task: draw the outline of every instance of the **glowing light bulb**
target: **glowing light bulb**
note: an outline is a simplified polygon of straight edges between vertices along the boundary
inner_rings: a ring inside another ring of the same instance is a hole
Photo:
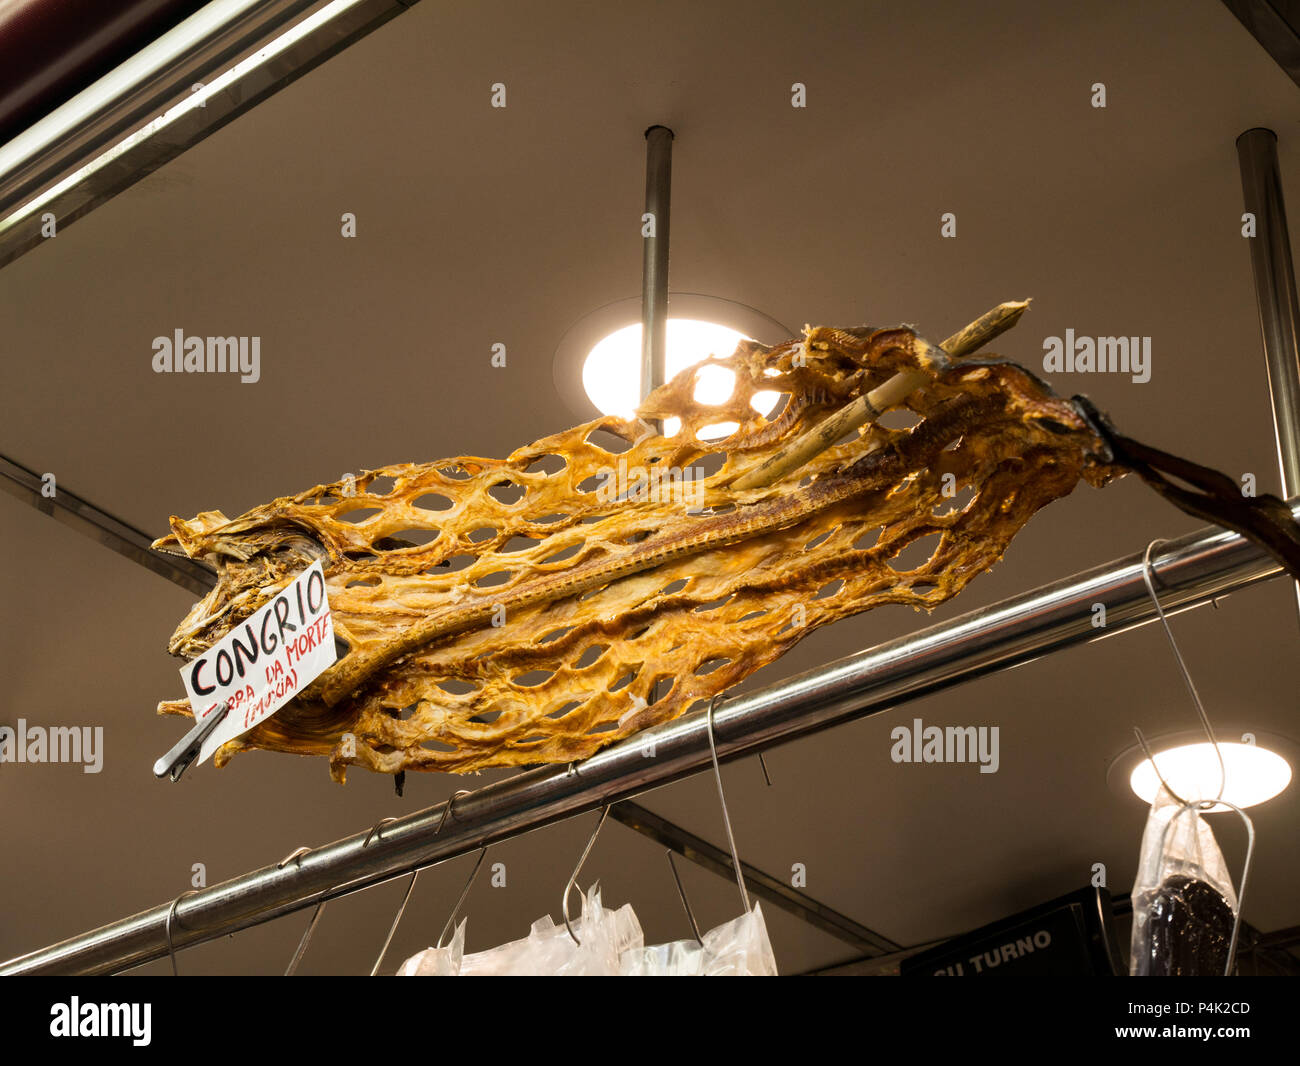
[[[1290,764],[1276,752],[1250,744],[1220,742],[1225,777],[1221,779],[1220,765],[1213,746],[1208,741],[1180,746],[1154,753],[1155,764],[1174,792],[1188,800],[1202,799],[1211,800],[1219,796],[1220,782],[1224,780],[1222,799],[1244,809],[1260,803],[1280,794],[1290,783],[1292,772]],[[1153,801],[1160,787],[1160,782],[1150,760],[1144,760],[1131,772],[1130,785],[1134,792],[1148,804]],[[1224,811],[1230,809],[1219,804],[1212,811]]]
[[[584,389],[591,400],[602,413],[630,419],[640,401],[641,325],[636,323],[614,331],[595,344],[584,361],[582,375]],[[665,379],[670,379],[687,367],[713,356],[728,357],[745,335],[734,329],[714,323],[691,319],[670,319],[667,325]],[[735,388],[735,374],[724,366],[705,366],[698,372],[694,397],[701,404],[723,404],[730,398]],[[775,406],[780,394],[771,390],[762,390],[753,396],[751,404],[758,413],[767,414]],[[709,439],[726,436],[738,426],[732,422],[709,427]],[[681,425],[674,419],[667,419],[673,425],[668,435],[672,436]]]

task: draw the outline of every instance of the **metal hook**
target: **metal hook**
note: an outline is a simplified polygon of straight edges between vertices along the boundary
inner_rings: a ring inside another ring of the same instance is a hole
[[[1246,825],[1248,841],[1237,898],[1232,931],[1224,976],[1231,976],[1235,964],[1241,919],[1248,878],[1251,867],[1256,837],[1253,822],[1243,809],[1232,803],[1219,798],[1215,800],[1182,801],[1179,810],[1172,815],[1162,831],[1160,845],[1160,853],[1163,860],[1166,839],[1173,822],[1189,809],[1193,809],[1198,818],[1200,809],[1208,810],[1220,804],[1237,812]]]
[[[374,966],[370,968],[370,977],[378,974],[383,963],[383,959],[389,951],[389,947],[393,942],[393,937],[398,929],[398,925],[402,920],[402,915],[406,913],[406,908],[411,900],[411,893],[415,891],[416,880],[420,875],[420,868],[416,867],[411,873],[411,880],[407,885],[407,891],[398,910],[389,929],[389,934],[380,949],[380,957],[374,960]],[[447,821],[447,815],[451,815],[451,805],[456,802],[456,797],[469,795],[469,789],[460,789],[453,794],[442,810],[442,818],[438,818],[438,827],[434,829],[433,835],[437,836],[441,832]],[[386,822],[395,822],[396,818],[380,819],[380,821],[370,830],[370,834],[382,828]],[[370,842],[370,836],[368,832],[363,847]],[[477,873],[478,867],[473,868]]]
[[[177,907],[181,899],[196,894],[197,890],[191,889],[183,892],[171,902],[165,922],[165,935],[168,952],[171,961],[173,976],[179,976],[171,932],[171,926],[175,916]]]
[[[382,948],[371,971],[370,976],[376,976],[386,954],[398,926],[413,892],[420,871],[418,868],[412,871],[410,880],[404,897],[394,918]]]
[[[1216,800],[1220,799],[1226,787],[1226,768],[1220,748],[1209,719],[1171,629],[1153,584],[1153,570],[1150,557],[1153,548],[1164,541],[1153,540],[1146,547],[1143,558],[1143,575],[1145,584],[1163,627],[1186,686],[1206,734],[1215,751],[1220,770],[1221,781]],[[1140,743],[1151,762],[1162,784],[1175,799],[1185,803],[1165,782],[1139,730],[1135,728]]]
[[[725,798],[716,747],[714,728],[714,716],[716,704],[722,697],[723,693],[717,693],[710,702],[706,718],[707,730],[713,766],[724,822],[738,887],[745,913],[750,911],[751,907],[742,872]]]
[[[308,926],[289,965],[286,970],[284,976],[290,976],[294,975],[311,939],[325,906],[327,900],[321,899],[317,904]]]
[[[312,849],[306,846],[301,846],[280,861],[277,865],[277,869],[282,869],[289,863],[298,859],[302,856],[311,852]]]
[[[317,904],[312,917],[285,972],[284,976],[291,976],[295,974],[309,944],[328,900],[322,898]],[[380,832],[383,826],[397,820],[394,816],[380,819],[369,831],[363,843],[363,849],[368,846],[373,836]],[[297,849],[278,863],[276,867],[282,869],[290,862],[310,852],[310,848],[304,846]]]
[[[395,817],[384,817],[379,820],[368,832],[362,846],[364,848],[368,846],[373,836],[381,835],[382,828],[386,825],[399,820]]]
[[[595,828],[591,835],[573,872],[566,885],[562,907],[564,920],[566,928],[575,945],[581,946],[580,941],[573,931],[569,911],[569,896],[576,883],[579,874],[609,813],[609,807],[605,806]]]
[[[673,877],[694,936],[698,943],[703,944],[702,938],[699,928],[675,865],[673,852],[667,849],[666,853]]]
[[[435,829],[434,837],[436,838],[442,830],[445,823],[452,812],[452,808],[456,799],[462,796],[471,794],[471,790],[457,790],[446,802],[443,812]]]
[[[485,845],[481,850],[478,858],[459,898],[440,935],[436,944],[436,948],[442,948],[444,939],[452,928],[455,920],[474,882],[487,853],[489,845]]]

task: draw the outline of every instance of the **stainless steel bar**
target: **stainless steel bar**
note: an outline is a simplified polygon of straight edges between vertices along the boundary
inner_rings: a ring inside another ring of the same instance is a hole
[[[668,283],[670,228],[671,156],[674,133],[666,127],[654,125],[645,132],[647,148],[645,213],[653,216],[653,231],[643,239],[642,344],[641,381],[641,399],[663,383],[665,375],[668,308]]]
[[[0,455],[0,488],[33,506],[40,511],[154,572],[200,596],[206,595],[216,583],[216,575],[209,568],[191,560],[155,551],[151,548],[152,538],[134,527],[99,509],[68,490],[57,486],[53,498],[42,494],[42,477],[20,464]]]
[[[746,885],[751,894],[789,913],[828,934],[868,953],[877,955],[899,950],[901,946],[742,860],[741,865]],[[734,884],[735,877],[730,853],[632,801],[624,801],[610,807],[610,817],[669,848],[702,867]]]
[[[645,214],[652,216],[653,230],[643,240],[642,352],[639,400],[644,401],[652,391],[661,385],[666,377],[670,227],[672,129],[656,124],[645,131],[647,151],[646,170]],[[654,702],[660,695],[660,681],[652,685],[650,700]]]
[[[268,866],[185,897],[176,907],[172,938],[178,947],[200,943],[482,847],[620,801],[711,768],[704,707],[679,719],[643,732],[574,766],[533,769],[460,797],[439,833],[444,804],[390,822],[365,848],[366,831],[320,847],[284,867]],[[721,704],[713,717],[719,759],[727,761],[937,692],[970,679],[1028,662],[1052,651],[1124,632],[1155,619],[1144,582],[1141,551],[1119,560],[964,615]],[[1281,573],[1281,567],[1261,549],[1234,533],[1211,526],[1166,543],[1151,561],[1166,612],[1186,609]],[[3,963],[0,974],[88,974],[113,972],[165,956],[164,925],[170,904],[165,904]],[[1095,604],[1106,605],[1106,627],[1093,627]]]
[[[1270,129],[1252,128],[1238,136],[1237,146],[1245,209],[1255,215],[1256,232],[1249,242],[1263,345],[1267,368],[1284,496],[1290,498],[1300,494],[1300,315],[1278,158],[1276,134]],[[1296,592],[1300,599],[1300,582]]]
[[[0,268],[51,238],[43,216],[51,214],[59,231],[412,5],[417,0],[214,0],[0,149]]]
[[[1225,7],[1235,15],[1242,25],[1257,41],[1284,72],[1300,87],[1300,14],[1293,3],[1279,2],[1275,0],[1222,0]]]

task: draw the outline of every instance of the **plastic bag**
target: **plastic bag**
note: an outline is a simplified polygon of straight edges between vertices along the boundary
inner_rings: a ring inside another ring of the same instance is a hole
[[[445,948],[431,947],[407,959],[397,971],[397,976],[457,976],[461,970],[466,920],[462,920],[456,928],[450,945]]]
[[[620,973],[625,976],[777,976],[776,963],[759,903],[751,911],[704,934],[702,945],[693,941],[680,941],[628,951],[622,956]]]
[[[398,976],[777,976],[776,964],[760,906],[756,903],[751,911],[706,933],[702,944],[686,940],[646,948],[642,929],[630,903],[613,912],[602,907],[599,887],[595,885],[583,899],[583,909],[575,930],[581,943],[576,945],[566,929],[547,916],[534,923],[527,937],[484,952],[463,955],[465,924],[462,920],[447,948],[429,948],[407,959],[398,970]]]
[[[1226,967],[1237,901],[1228,869],[1211,830],[1195,808],[1184,808],[1162,787],[1152,806],[1143,836],[1138,870],[1132,893],[1133,918],[1130,973],[1135,976],[1169,976],[1222,975]]]
[[[581,945],[575,943],[564,925],[555,923],[548,915],[534,922],[528,936],[487,951],[468,955],[462,955],[465,923],[461,922],[449,948],[431,948],[408,959],[398,971],[401,976],[520,976],[541,975],[564,976],[616,976],[620,973],[619,959],[625,952],[641,950],[644,945],[642,929],[630,903],[613,912],[602,908],[599,887],[595,884],[583,899],[582,913],[574,927]]]

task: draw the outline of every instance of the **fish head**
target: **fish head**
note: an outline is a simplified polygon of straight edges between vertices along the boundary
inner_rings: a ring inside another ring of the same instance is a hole
[[[152,543],[155,550],[178,554],[213,566],[217,574],[216,586],[203,599],[196,603],[176,629],[168,643],[169,653],[189,659],[203,653],[295,579],[316,560],[328,561],[328,552],[318,538],[302,526],[284,521],[284,516],[252,512],[232,521],[219,511],[207,511],[187,520],[172,515],[170,522],[172,533]]]

